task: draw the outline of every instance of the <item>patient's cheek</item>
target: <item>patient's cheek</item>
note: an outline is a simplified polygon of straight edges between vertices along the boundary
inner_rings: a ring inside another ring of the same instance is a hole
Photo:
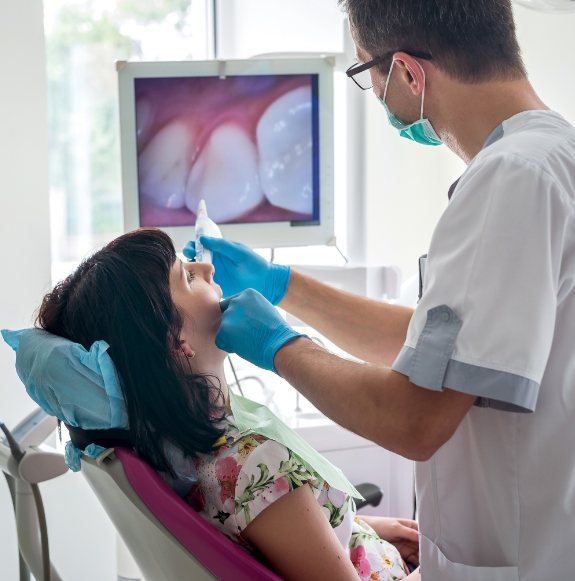
[[[221,323],[222,315],[219,303],[219,298],[215,292],[210,289],[191,301],[189,312],[196,324],[196,332],[216,333]]]

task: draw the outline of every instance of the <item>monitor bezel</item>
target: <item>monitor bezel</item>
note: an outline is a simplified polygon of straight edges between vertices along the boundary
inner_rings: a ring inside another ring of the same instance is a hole
[[[280,222],[242,224],[224,224],[220,226],[224,238],[244,243],[253,248],[270,248],[333,244],[334,236],[334,204],[333,73],[333,58],[317,58],[261,59],[218,61],[147,62],[129,62],[118,64],[118,72],[124,231],[130,231],[140,227],[136,127],[135,79],[144,78],[250,75],[299,74],[318,74],[319,148],[320,222],[317,226],[304,223]],[[189,240],[195,238],[195,230],[193,226],[161,227],[173,240],[178,250]]]

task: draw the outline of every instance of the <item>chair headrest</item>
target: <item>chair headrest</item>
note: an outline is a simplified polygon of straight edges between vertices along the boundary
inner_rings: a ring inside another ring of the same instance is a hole
[[[58,418],[66,424],[88,430],[101,430],[128,427],[128,421],[117,372],[107,351],[109,347],[105,341],[96,341],[88,351],[81,345],[39,329],[32,328],[18,331],[2,330],[3,339],[16,351],[16,370],[30,397],[47,413]]]
[[[48,414],[56,417],[70,427],[91,430],[124,429],[128,427],[128,419],[120,387],[119,376],[107,351],[109,347],[105,341],[96,341],[88,351],[79,344],[36,328],[30,328],[17,331],[1,330],[4,340],[16,353],[16,370],[30,397]],[[80,450],[68,441],[65,452],[66,463],[73,472],[80,470],[80,453],[95,457],[106,449],[93,443]]]
[[[30,397],[48,414],[56,417],[69,427],[78,428],[73,438],[81,443],[81,449],[71,441],[67,442],[65,450],[66,463],[72,471],[79,471],[81,467],[80,457],[82,453],[94,458],[107,449],[93,442],[109,444],[103,434],[96,431],[108,431],[115,434],[112,439],[116,438],[121,431],[128,431],[128,418],[120,387],[120,379],[112,359],[107,352],[109,345],[104,341],[96,341],[88,351],[80,344],[36,328],[30,328],[17,331],[1,330],[2,338],[16,351],[16,370]],[[176,477],[188,486],[197,480],[197,473],[193,461],[169,442],[165,442],[164,447]],[[95,436],[88,445],[89,435]]]

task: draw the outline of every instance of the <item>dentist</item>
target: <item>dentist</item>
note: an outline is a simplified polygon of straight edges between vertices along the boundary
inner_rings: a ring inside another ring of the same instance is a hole
[[[216,341],[221,348],[277,372],[334,421],[392,451],[416,461],[416,481],[419,512],[422,581],[527,581],[574,578],[575,500],[575,128],[543,104],[528,81],[516,39],[510,0],[340,0],[348,12],[359,61],[347,73],[363,90],[372,88],[391,124],[402,136],[431,147],[443,143],[469,165],[449,191],[450,203],[436,226],[426,260],[422,259],[422,296],[415,311],[350,295],[324,285],[287,267],[270,264],[240,244],[208,238],[201,241],[214,252],[216,279],[224,289],[223,321]],[[272,306],[278,304],[366,364],[340,359],[291,329]]]

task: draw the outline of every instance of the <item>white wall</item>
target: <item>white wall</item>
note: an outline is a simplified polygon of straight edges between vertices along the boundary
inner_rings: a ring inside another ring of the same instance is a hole
[[[536,12],[521,6],[517,6],[515,12],[519,40],[531,82],[542,99],[550,108],[562,114],[570,123],[575,124],[575,14],[557,15]]]
[[[464,171],[465,165],[444,146],[433,147],[420,145],[399,137],[396,130],[389,126],[385,110],[374,97],[369,102],[367,112],[367,158],[366,162],[367,213],[367,262],[392,264],[400,267],[405,280],[418,271],[418,257],[426,253],[436,223],[447,205],[448,199],[447,194],[449,187]]]
[[[0,1],[0,66],[2,85],[0,98],[0,328],[17,329],[32,325],[34,312],[50,285],[50,260],[47,110],[42,0]],[[115,538],[114,529],[81,476],[71,474],[41,486],[47,511],[53,560],[65,579],[82,579],[86,581],[112,581],[115,577]],[[14,354],[8,346],[0,341],[0,416],[10,428],[34,408],[14,370]],[[4,479],[0,477],[0,522],[3,526],[0,545],[0,580],[17,581],[17,549],[10,498]]]
[[[33,312],[38,306],[43,293],[50,286],[50,256],[48,186],[48,142],[44,42],[42,16],[42,4],[40,0],[23,0],[16,2],[0,2],[0,67],[2,78],[2,89],[0,93],[0,229],[0,328],[19,328],[30,325]],[[21,418],[23,413],[32,409],[32,405],[14,371],[13,351],[3,343],[0,347],[0,415],[8,425]]]
[[[20,0],[16,2],[0,2],[0,69],[2,77],[2,89],[0,93],[0,278],[0,328],[19,328],[30,325],[32,313],[50,282],[50,248],[48,210],[48,148],[46,92],[42,6],[41,0]],[[34,407],[14,372],[14,358],[12,350],[1,341],[0,348],[0,416],[9,427]],[[0,477],[0,522],[11,524],[3,531],[0,546],[0,577],[9,581],[17,579],[17,552],[9,494],[4,479]]]

